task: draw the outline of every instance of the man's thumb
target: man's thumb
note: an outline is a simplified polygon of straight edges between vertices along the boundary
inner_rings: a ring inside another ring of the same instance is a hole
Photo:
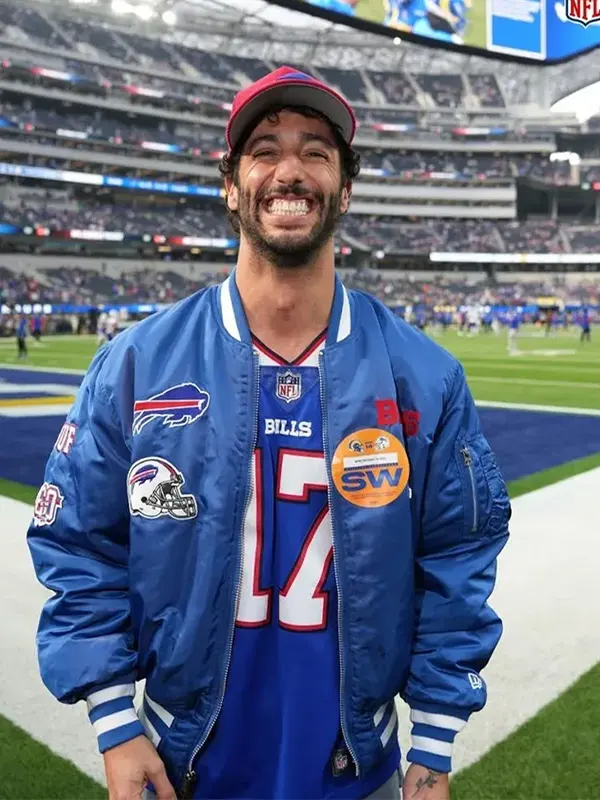
[[[164,766],[161,761],[152,771],[148,771],[148,777],[155,789],[158,800],[177,800],[175,792],[167,776]]]

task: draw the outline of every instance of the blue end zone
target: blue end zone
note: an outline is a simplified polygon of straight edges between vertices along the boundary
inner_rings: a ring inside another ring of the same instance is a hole
[[[83,379],[83,375],[58,373],[51,370],[33,370],[4,368],[0,368],[0,382],[5,382],[25,385],[51,383],[54,384],[63,384],[67,387],[78,387]]]
[[[483,429],[495,453],[505,479],[509,481],[560,465],[572,460],[600,452],[600,418],[583,415],[500,409],[480,408],[479,413]]]
[[[44,468],[49,454],[55,442],[64,420],[64,415],[57,417],[36,417],[20,418],[0,417],[0,440],[2,444],[2,458],[0,462],[0,478],[6,479],[38,487],[43,481]]]
[[[508,409],[480,408],[479,413],[483,429],[496,455],[505,479],[511,481],[591,454],[600,453],[600,417]],[[23,418],[4,417],[0,416],[0,440],[2,444],[2,458],[0,462],[0,477],[38,487],[42,483],[45,464],[64,420],[64,416],[29,417]],[[30,385],[43,383],[64,384],[66,388],[79,386],[82,376],[36,371],[0,369],[0,381]],[[29,396],[37,396],[34,390]]]

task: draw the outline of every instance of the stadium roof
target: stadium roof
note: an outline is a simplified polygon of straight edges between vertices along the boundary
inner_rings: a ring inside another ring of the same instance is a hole
[[[264,0],[66,0],[25,0],[26,4],[54,8],[59,15],[66,12],[83,20],[88,14],[115,27],[218,53],[259,58],[272,63],[291,63],[297,66],[334,66],[350,69],[404,70],[415,73],[494,73],[514,88],[509,93],[515,103],[526,103],[547,109],[560,98],[600,78],[600,49],[562,65],[546,68],[533,63],[530,67],[444,50],[434,49],[404,41],[359,31],[312,16],[276,6]],[[138,9],[143,5],[150,15],[145,19],[124,11]],[[165,24],[165,11],[170,14],[170,24]]]
[[[319,30],[347,32],[346,27],[302,13],[289,10],[272,4],[263,0],[181,0],[178,5],[186,5],[207,16],[213,16],[218,19],[228,18],[240,23],[275,26],[301,30],[305,32]]]

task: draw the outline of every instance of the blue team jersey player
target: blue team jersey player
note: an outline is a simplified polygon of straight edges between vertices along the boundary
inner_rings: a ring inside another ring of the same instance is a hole
[[[308,0],[311,4],[320,8],[349,16],[353,16],[355,12],[355,5],[357,4],[357,0]]]
[[[468,23],[467,15],[471,5],[471,0],[385,0],[386,8],[385,24],[420,35],[445,41],[457,43],[461,43]]]

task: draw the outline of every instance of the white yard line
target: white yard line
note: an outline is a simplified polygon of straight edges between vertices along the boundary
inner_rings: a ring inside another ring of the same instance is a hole
[[[35,579],[29,553],[24,535],[31,517],[31,509],[28,505],[0,496],[0,517],[3,521],[0,543],[0,605],[7,611],[0,616],[0,641],[2,646],[0,661],[0,713],[19,725],[35,738],[49,745],[58,754],[77,764],[80,769],[98,780],[103,780],[103,765],[95,744],[93,732],[86,713],[85,704],[78,704],[70,707],[57,702],[43,685],[39,675],[34,640],[40,609],[49,594]]]
[[[498,580],[490,603],[504,621],[504,634],[485,675],[490,695],[485,709],[474,716],[456,741],[454,761],[455,771],[468,766],[531,717],[600,659],[600,638],[592,633],[600,629],[600,609],[597,586],[598,543],[595,500],[600,482],[600,469],[596,469],[513,500],[512,537],[499,559]],[[11,645],[3,648],[0,663],[0,712],[93,777],[103,781],[102,765],[83,704],[64,706],[53,699],[40,681],[33,641],[40,609],[48,594],[35,579],[24,535],[30,519],[30,506],[0,496],[0,516],[5,522],[0,540],[0,605],[11,612],[0,617],[0,640]],[[400,739],[406,754],[409,742],[408,711],[399,701]]]
[[[79,375],[84,376],[88,370],[69,369],[71,368],[44,367],[29,365],[19,365],[0,362],[0,369],[8,369],[18,371],[25,371],[38,372],[62,374]]]
[[[490,401],[476,400],[476,406],[483,408],[490,408],[538,412],[557,413],[578,415],[596,417],[600,417],[600,409],[558,406],[534,404],[504,402],[500,401]]]
[[[62,396],[69,395],[69,391],[78,388],[72,384],[41,383],[37,384],[29,384],[4,382],[0,378],[0,400],[2,400],[2,396],[13,394],[29,396],[33,394],[41,394]]]
[[[53,403],[55,404],[23,405],[0,407],[0,417],[17,418],[29,418],[56,417],[65,418],[71,409],[73,404],[71,403]],[[69,393],[65,392],[65,395]]]

